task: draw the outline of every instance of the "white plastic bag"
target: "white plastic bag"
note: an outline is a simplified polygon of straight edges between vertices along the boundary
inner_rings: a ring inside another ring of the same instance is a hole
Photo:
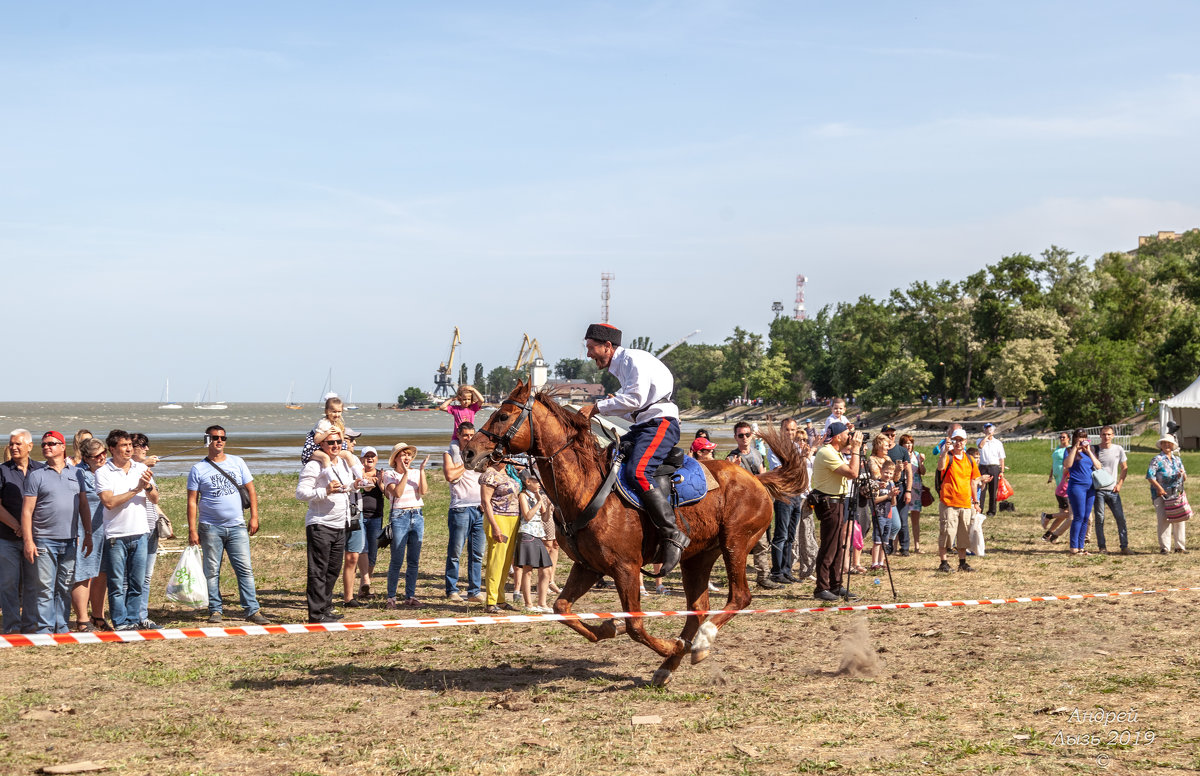
[[[982,528],[983,523],[986,519],[986,515],[977,512],[971,520],[969,524],[968,535],[968,547],[975,556],[982,557],[986,556],[986,551],[985,540]]]
[[[197,545],[190,545],[183,550],[179,561],[169,580],[165,597],[171,601],[195,608],[208,606],[208,594],[206,578],[203,571],[203,561],[201,547]]]

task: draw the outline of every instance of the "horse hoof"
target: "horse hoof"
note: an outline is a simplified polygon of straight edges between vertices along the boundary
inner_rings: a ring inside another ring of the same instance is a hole
[[[661,687],[669,683],[672,677],[672,672],[664,668],[656,670],[651,680],[652,686]]]
[[[694,665],[700,663],[709,656],[711,650],[692,651],[691,662]]]

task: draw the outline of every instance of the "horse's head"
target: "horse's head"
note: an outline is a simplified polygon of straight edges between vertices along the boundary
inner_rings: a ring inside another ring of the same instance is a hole
[[[531,419],[536,396],[529,384],[518,382],[517,386],[501,404],[475,436],[460,450],[464,466],[481,472],[491,463],[511,454],[524,453],[531,449],[533,437]]]

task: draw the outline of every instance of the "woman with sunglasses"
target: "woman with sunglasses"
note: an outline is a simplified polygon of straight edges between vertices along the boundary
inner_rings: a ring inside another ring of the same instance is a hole
[[[103,564],[106,547],[103,511],[96,488],[95,472],[107,462],[106,447],[100,439],[89,438],[80,441],[79,453],[81,460],[82,488],[91,509],[93,535],[91,553],[85,553],[81,535],[78,541],[73,583],[71,589],[72,608],[75,616],[73,629],[78,632],[107,631],[111,629],[103,615],[107,586],[107,579]],[[92,615],[89,620],[87,613],[90,601]]]
[[[342,430],[329,424],[320,428],[314,435],[314,441],[332,463],[324,465],[314,457],[303,466],[296,492],[296,499],[309,503],[305,518],[307,553],[307,582],[306,593],[309,623],[333,623],[343,618],[333,610],[333,592],[341,572],[347,534],[351,519],[350,510],[351,495],[358,475],[340,454],[343,444]]]

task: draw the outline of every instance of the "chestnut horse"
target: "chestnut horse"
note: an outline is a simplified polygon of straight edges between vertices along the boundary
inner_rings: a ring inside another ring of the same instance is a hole
[[[521,382],[461,452],[465,465],[479,471],[508,454],[528,453],[534,461],[545,491],[558,508],[555,517],[559,544],[574,562],[554,609],[557,614],[570,614],[572,604],[592,588],[603,574],[614,579],[624,612],[641,612],[639,570],[652,561],[658,537],[648,519],[611,493],[595,517],[575,532],[574,524],[606,477],[607,467],[604,451],[590,431],[590,422],[581,413],[557,404],[549,393],[535,392]],[[665,685],[689,649],[696,664],[708,656],[718,629],[752,601],[746,574],[746,558],[773,518],[773,499],[790,499],[807,488],[807,470],[797,447],[772,428],[763,436],[783,465],[758,476],[729,461],[702,462],[720,485],[699,502],[679,509],[680,521],[691,541],[683,552],[680,567],[688,610],[708,610],[708,582],[717,556],[723,556],[731,588],[723,611],[710,619],[689,614],[678,639],[660,639],[647,633],[641,617],[632,616],[624,623],[628,635],[665,658],[651,680],[656,685]],[[620,632],[616,621],[608,620],[596,625],[570,619],[564,623],[593,642],[614,637]]]

